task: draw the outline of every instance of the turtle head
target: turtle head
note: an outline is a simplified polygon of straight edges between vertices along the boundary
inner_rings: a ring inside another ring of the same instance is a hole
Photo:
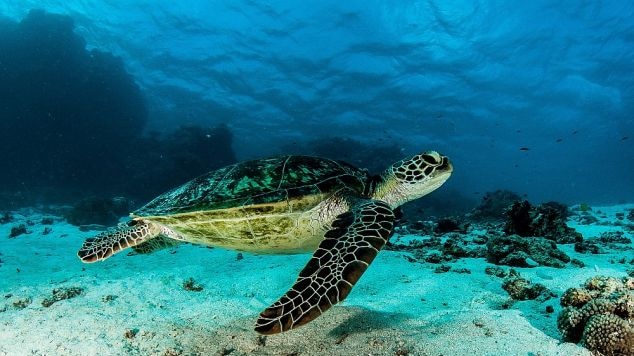
[[[383,173],[372,197],[374,199],[381,200],[387,202],[391,207],[396,208],[404,203],[421,197],[430,193],[440,187],[451,175],[453,171],[453,167],[448,158],[435,151],[428,151],[402,160],[397,162],[392,165]]]

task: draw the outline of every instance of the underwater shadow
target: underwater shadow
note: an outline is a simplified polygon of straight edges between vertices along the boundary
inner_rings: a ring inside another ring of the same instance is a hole
[[[399,340],[410,340],[405,326],[398,324],[408,318],[405,314],[399,313],[379,312],[355,306],[351,307],[339,307],[331,308],[328,313],[297,329],[278,334],[264,336],[255,332],[253,328],[256,316],[243,317],[221,324],[215,324],[203,321],[193,322],[169,322],[154,329],[155,335],[151,340],[139,340],[135,345],[141,354],[148,351],[157,352],[156,344],[161,344],[164,351],[177,350],[185,354],[231,354],[241,355],[245,354],[268,355],[310,355],[333,354],[348,355],[371,354],[393,354]],[[411,339],[410,345],[415,343]]]
[[[364,333],[370,331],[376,331],[398,327],[402,322],[410,317],[403,313],[398,313],[384,312],[367,309],[360,307],[340,307],[340,309],[346,308],[347,314],[347,318],[326,334],[330,337],[340,337],[346,335]]]

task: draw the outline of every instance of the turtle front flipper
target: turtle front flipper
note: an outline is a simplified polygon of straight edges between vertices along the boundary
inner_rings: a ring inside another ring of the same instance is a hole
[[[392,234],[395,218],[394,213],[385,202],[371,200],[360,200],[351,211],[338,216],[310,260],[301,272],[295,283],[287,293],[260,314],[255,330],[262,334],[273,334],[289,330],[312,321],[332,306],[345,299],[361,276]]]
[[[92,238],[87,238],[76,255],[85,263],[90,263],[105,259],[126,248],[139,245],[156,237],[163,232],[162,226],[152,222],[139,219],[134,219],[127,223],[103,232]]]

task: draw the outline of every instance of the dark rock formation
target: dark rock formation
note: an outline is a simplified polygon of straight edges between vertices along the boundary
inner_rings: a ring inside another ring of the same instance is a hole
[[[514,300],[532,300],[537,299],[541,301],[544,301],[555,296],[550,290],[543,285],[538,283],[534,283],[524,278],[517,276],[513,276],[505,279],[502,285],[503,289],[508,292],[510,297]]]
[[[551,206],[545,205],[534,207],[527,201],[515,202],[507,212],[507,220],[504,231],[507,235],[516,234],[523,237],[530,236],[535,236],[544,237],[559,243],[573,243],[583,241],[582,235],[566,225],[565,217],[562,216],[560,210]]]
[[[539,265],[562,268],[571,260],[563,251],[558,249],[555,242],[541,237],[523,237],[516,235],[498,236],[491,237],[487,243],[487,260],[492,263],[519,267],[535,267]]]
[[[465,223],[460,221],[458,217],[448,217],[442,218],[436,223],[434,230],[435,233],[442,234],[452,232],[457,232],[465,234],[469,226],[469,223]]]
[[[18,224],[20,225],[13,226],[11,229],[9,236],[9,238],[15,238],[21,235],[30,233],[27,230],[26,226],[23,224]]]

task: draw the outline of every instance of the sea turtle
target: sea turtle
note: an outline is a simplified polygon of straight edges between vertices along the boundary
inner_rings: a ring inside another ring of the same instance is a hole
[[[346,297],[393,232],[396,209],[404,203],[426,195],[441,186],[451,175],[453,168],[448,158],[434,151],[428,151],[396,162],[377,177],[341,161],[307,156],[287,156],[242,162],[205,174],[159,196],[131,214],[131,220],[85,241],[77,254],[83,262],[101,261],[130,246],[142,254],[185,242],[259,253],[293,253],[314,251],[313,255],[301,272],[293,286],[278,300],[260,314],[254,330],[263,334],[273,334],[289,330],[309,322]]]

